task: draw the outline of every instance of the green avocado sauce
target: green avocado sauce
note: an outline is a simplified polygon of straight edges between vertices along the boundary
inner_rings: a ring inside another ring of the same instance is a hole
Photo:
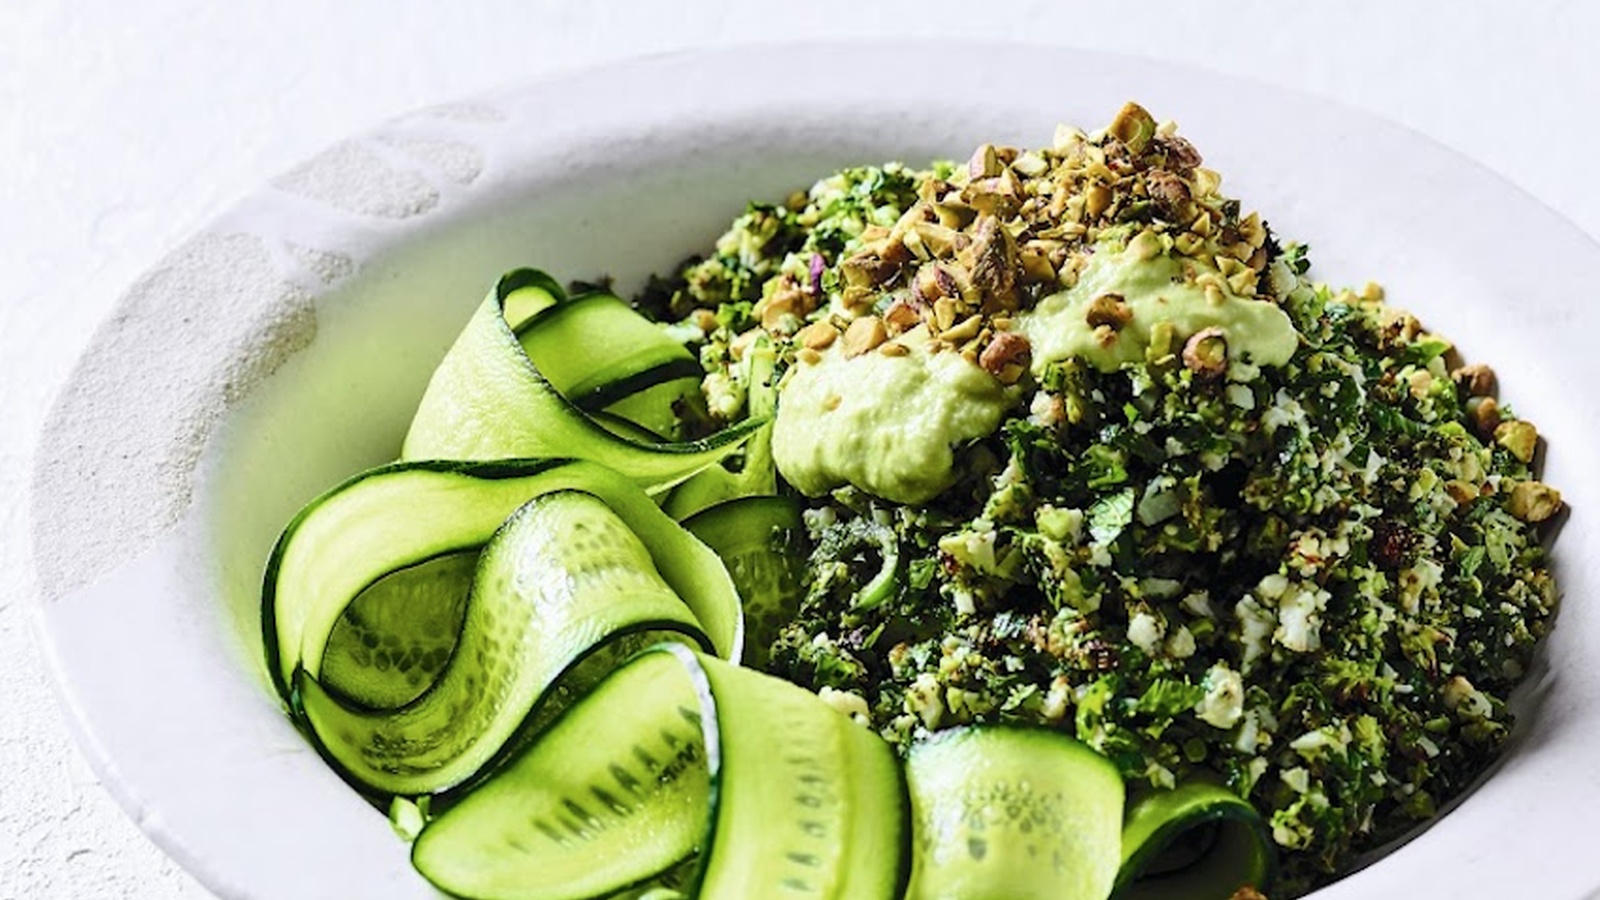
[[[805,495],[816,496],[848,483],[884,499],[907,504],[926,503],[954,482],[954,446],[992,434],[1018,396],[988,373],[953,351],[930,353],[925,335],[902,340],[910,351],[901,357],[872,352],[848,358],[837,341],[814,363],[797,363],[781,389],[773,436],[774,461],[786,480]]]
[[[775,463],[786,480],[806,495],[817,496],[846,483],[890,501],[913,504],[929,501],[954,482],[954,446],[992,434],[1018,395],[956,352],[929,353],[925,334],[904,341],[911,351],[899,357],[874,352],[848,358],[837,343],[813,363],[798,363],[781,390],[773,437]],[[1034,374],[1053,363],[1079,356],[1103,372],[1144,359],[1154,343],[1159,353],[1176,352],[1185,338],[1207,327],[1222,329],[1230,357],[1259,365],[1284,365],[1295,352],[1299,336],[1287,314],[1273,302],[1245,299],[1229,290],[1218,269],[1164,251],[1155,235],[1118,233],[1098,242],[1074,288],[1045,297],[1036,308],[1017,316],[1016,327],[1032,343]],[[1086,318],[1087,305],[1104,294],[1116,294],[1132,315],[1119,330],[1097,329]]]
[[[1251,364],[1280,366],[1288,362],[1298,344],[1298,334],[1285,311],[1272,302],[1242,298],[1230,290],[1220,271],[1198,260],[1185,258],[1164,249],[1155,235],[1146,231],[1130,239],[1124,234],[1109,235],[1097,243],[1075,286],[1041,299],[1037,307],[1017,317],[1017,329],[1029,339],[1033,350],[1033,372],[1040,373],[1047,365],[1077,356],[1107,373],[1126,363],[1144,361],[1153,343],[1178,342],[1172,347],[1157,347],[1158,355],[1179,350],[1183,339],[1205,328],[1222,329],[1231,359],[1246,358]],[[1131,317],[1119,330],[1091,326],[1086,315],[1092,301],[1106,294],[1118,295]],[[1216,287],[1208,298],[1206,285]]]

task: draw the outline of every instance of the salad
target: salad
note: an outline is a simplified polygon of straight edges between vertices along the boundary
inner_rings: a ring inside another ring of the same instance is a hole
[[[1308,252],[1244,209],[1174,127],[1131,103],[1101,132],[1062,128],[1043,150],[982,146],[964,163],[851,167],[775,204],[753,203],[714,245],[624,302],[605,283],[564,286],[536,269],[503,276],[434,376],[397,463],[359,475],[315,501],[287,528],[268,566],[263,619],[270,671],[289,711],[337,771],[391,814],[422,874],[450,893],[471,897],[740,896],[930,897],[1299,896],[1433,817],[1488,769],[1514,723],[1508,704],[1558,606],[1540,533],[1563,509],[1559,491],[1537,479],[1538,430],[1495,399],[1495,376],[1368,286],[1342,290],[1311,281]]]

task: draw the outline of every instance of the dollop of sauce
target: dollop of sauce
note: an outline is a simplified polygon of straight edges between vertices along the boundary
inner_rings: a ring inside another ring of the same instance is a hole
[[[848,483],[881,498],[913,505],[931,500],[955,481],[955,446],[992,434],[1019,395],[955,351],[928,352],[926,334],[912,333],[900,339],[910,351],[899,357],[873,351],[849,358],[838,341],[814,363],[797,362],[782,387],[773,432],[774,462],[786,481],[811,497]]]
[[[838,340],[811,362],[798,361],[781,387],[773,434],[774,462],[786,480],[803,493],[814,497],[846,483],[894,503],[919,504],[931,500],[955,482],[955,447],[992,434],[1021,395],[955,351],[930,352],[925,325],[898,339],[909,351],[896,357],[873,351],[849,357]],[[1154,234],[1118,232],[1096,243],[1074,287],[1043,298],[1036,307],[1015,317],[1012,327],[1030,340],[1035,375],[1052,363],[1079,356],[1102,371],[1181,350],[1184,339],[1209,327],[1222,330],[1229,358],[1257,365],[1283,365],[1298,347],[1299,336],[1287,314],[1272,301],[1246,298],[1230,289],[1224,273],[1207,262],[1174,254]]]
[[[1036,375],[1052,363],[1079,356],[1101,371],[1111,371],[1124,364],[1145,360],[1153,343],[1176,341],[1176,347],[1158,347],[1158,352],[1177,352],[1185,338],[1211,326],[1222,330],[1230,359],[1245,359],[1253,365],[1284,365],[1297,349],[1299,336],[1286,312],[1271,301],[1245,298],[1231,290],[1223,273],[1209,263],[1164,250],[1155,234],[1145,232],[1135,235],[1111,234],[1096,244],[1074,287],[1042,298],[1036,307],[1018,316],[1014,327],[1028,338],[1033,348],[1032,368]],[[1096,299],[1110,295],[1127,319],[1115,328],[1090,314]]]

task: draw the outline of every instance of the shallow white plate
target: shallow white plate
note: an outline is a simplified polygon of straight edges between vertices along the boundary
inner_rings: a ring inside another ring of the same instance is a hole
[[[1578,897],[1600,885],[1589,824],[1600,797],[1600,704],[1600,619],[1592,603],[1599,557],[1587,513],[1600,505],[1584,463],[1600,442],[1600,392],[1589,386],[1600,319],[1590,301],[1600,249],[1540,204],[1462,158],[1392,123],[1268,86],[1147,61],[1041,47],[975,44],[844,45],[757,49],[639,61],[421,111],[339,145],[270,183],[174,252],[132,287],[97,334],[55,408],[42,443],[34,513],[48,655],[84,749],[104,781],[156,842],[224,898],[431,898],[384,819],[342,784],[290,726],[266,685],[257,608],[261,566],[278,531],[303,502],[346,475],[391,458],[432,367],[499,272],[518,265],[544,266],[565,279],[612,273],[625,290],[708,242],[751,198],[775,199],[844,164],[963,156],[981,141],[1044,145],[1058,120],[1097,127],[1131,97],[1180,124],[1233,191],[1284,235],[1310,242],[1318,274],[1333,281],[1382,280],[1395,300],[1501,372],[1505,396],[1538,425],[1552,447],[1546,474],[1576,509],[1559,542],[1556,573],[1569,601],[1547,649],[1549,668],[1504,765],[1457,809],[1402,850],[1317,895],[1325,900],[1362,896],[1496,897]]]

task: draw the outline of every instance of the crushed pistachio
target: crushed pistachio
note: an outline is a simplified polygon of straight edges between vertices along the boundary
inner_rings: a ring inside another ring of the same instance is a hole
[[[1521,462],[1528,463],[1532,461],[1537,448],[1538,436],[1535,426],[1526,420],[1501,422],[1493,431],[1495,443],[1507,450]]]

